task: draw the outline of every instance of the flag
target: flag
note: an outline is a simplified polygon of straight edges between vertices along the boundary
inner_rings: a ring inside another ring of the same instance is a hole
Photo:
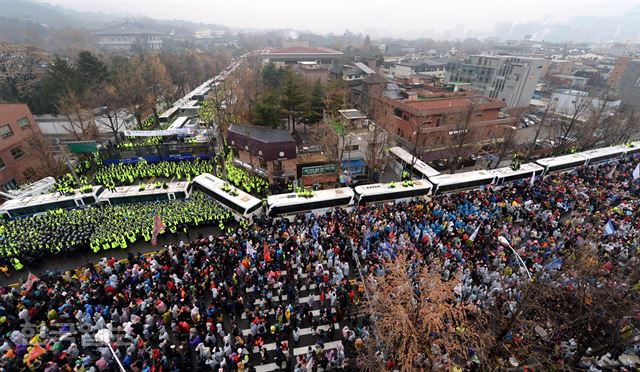
[[[532,176],[530,180],[530,185],[528,186],[532,187],[534,186],[535,178],[535,171],[534,173],[533,171]]]
[[[153,226],[152,237],[151,242],[152,246],[156,246],[157,244],[157,238],[158,234],[164,232],[165,227],[166,227],[161,218],[158,214],[155,214]]]
[[[632,174],[633,175],[633,179],[636,180],[640,178],[640,163],[639,163],[634,170]]]
[[[24,284],[23,285],[23,289],[27,292],[29,292],[31,289],[35,282],[39,280],[39,278],[30,272]]]
[[[480,225],[477,226],[479,227],[477,227],[469,238],[469,240],[473,242],[475,240],[480,229]]]
[[[266,262],[270,262],[271,260],[270,251],[266,241],[264,243],[263,249],[263,253],[264,259]]]
[[[46,350],[39,345],[40,344],[35,344],[29,353],[28,357],[27,364],[30,368],[32,362],[36,359],[40,357],[42,355],[46,353]]]
[[[563,259],[561,258],[556,258],[553,260],[548,264],[543,267],[547,270],[557,270],[561,268],[563,263]]]
[[[611,170],[607,176],[607,178],[612,178],[615,171],[617,167],[618,163],[616,162],[614,165],[613,169]]]
[[[607,237],[614,234],[615,230],[612,222],[610,218],[605,226],[603,235],[605,236],[603,237]]]

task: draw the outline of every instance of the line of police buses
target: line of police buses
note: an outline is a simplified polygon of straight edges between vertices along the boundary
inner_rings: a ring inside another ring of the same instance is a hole
[[[269,196],[265,202],[245,192],[210,174],[203,174],[194,178],[191,182],[172,182],[165,184],[158,183],[145,186],[123,186],[112,189],[96,186],[89,193],[76,190],[70,194],[52,193],[10,200],[0,206],[0,214],[5,218],[19,218],[44,213],[50,210],[80,208],[106,204],[113,205],[187,199],[194,190],[204,193],[232,212],[238,220],[243,219],[251,223],[254,217],[264,214],[273,218],[287,218],[291,220],[300,213],[324,213],[335,207],[349,209],[363,204],[403,201],[443,194],[478,189],[488,185],[500,186],[515,181],[533,179],[553,173],[570,171],[580,166],[591,166],[614,161],[640,153],[640,141],[623,146],[614,146],[554,157],[546,158],[523,164],[516,170],[509,167],[452,174],[441,174],[400,147],[390,148],[391,168],[414,171],[414,181],[369,184],[353,188],[345,187],[311,192],[278,194]]]

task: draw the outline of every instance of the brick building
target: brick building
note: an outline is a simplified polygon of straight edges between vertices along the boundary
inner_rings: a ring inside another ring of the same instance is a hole
[[[31,139],[40,134],[39,129],[27,105],[23,104],[8,104],[2,103],[0,107],[0,190],[5,191],[16,189],[20,184],[36,180],[42,176],[47,167],[44,156],[49,156],[46,147],[40,151],[32,146]]]
[[[628,66],[632,59],[633,58],[626,56],[617,58],[613,69],[608,78],[607,82],[609,86],[613,88],[617,87]]]
[[[405,98],[393,98],[383,95],[376,97],[372,104],[380,107],[373,111],[374,120],[401,144],[405,148],[416,148],[424,161],[447,158],[447,152],[453,141],[459,140],[461,131],[469,134],[465,140],[468,144],[470,154],[481,146],[501,141],[506,131],[513,129],[514,118],[500,118],[500,110],[506,107],[506,102],[478,95],[467,91],[449,92],[435,88],[431,90],[408,90],[402,93]]]
[[[297,170],[297,152],[296,143],[287,129],[279,129],[243,124],[244,125],[232,124],[226,134],[228,145],[232,146],[233,159],[234,163],[260,176],[268,179],[271,184],[280,189],[286,189],[288,183],[295,181]]]

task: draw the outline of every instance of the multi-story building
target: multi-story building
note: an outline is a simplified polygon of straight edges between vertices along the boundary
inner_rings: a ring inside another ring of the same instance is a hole
[[[139,46],[144,49],[160,50],[162,46],[162,34],[158,32],[142,28],[130,22],[126,22],[121,24],[109,27],[92,33],[93,36],[97,38],[97,43],[100,48],[111,51],[129,51],[135,46]]]
[[[407,78],[416,75],[422,75],[433,76],[444,80],[446,73],[446,66],[448,62],[447,60],[419,59],[414,59],[412,60],[404,60],[400,62],[392,64],[390,68],[390,74],[396,78]]]
[[[613,88],[617,87],[629,64],[632,59],[627,56],[617,58],[613,69],[610,74],[607,81],[608,85]]]
[[[371,106],[378,106],[372,113],[374,120],[378,123],[405,148],[415,148],[424,160],[432,160],[446,158],[453,143],[457,141],[464,141],[463,147],[468,148],[470,153],[479,147],[501,141],[507,130],[513,130],[514,118],[501,118],[500,110],[506,107],[505,102],[466,91],[450,92],[435,87],[429,90],[413,90],[404,92],[403,96],[408,98],[391,98],[385,95],[374,97]]]
[[[484,96],[505,102],[508,108],[512,109],[528,107],[541,74],[544,62],[542,58],[533,58],[514,56],[482,55],[473,55],[463,62],[454,62],[447,64],[447,71],[445,82],[467,82],[471,84],[471,89]]]
[[[542,77],[547,77],[556,74],[567,75],[571,75],[575,66],[575,62],[571,60],[566,60],[554,59],[549,62],[548,69],[547,73]]]
[[[576,108],[581,108],[582,111],[577,119],[581,121],[586,121],[594,111],[602,110],[607,114],[615,112],[622,102],[618,99],[611,99],[605,102],[596,97],[589,97],[589,92],[571,89],[558,89],[552,92],[551,99],[553,103],[553,107],[556,114],[568,116],[572,116],[576,112]]]
[[[316,62],[319,66],[332,66],[343,57],[343,53],[332,49],[320,47],[309,47],[308,42],[299,42],[295,43],[285,43],[283,48],[267,48],[261,51],[261,56],[264,62],[271,62],[277,65],[294,65],[302,61]]]
[[[226,132],[227,143],[231,146],[234,164],[242,167],[262,177],[267,178],[272,185],[278,190],[286,190],[289,183],[295,181],[297,168],[297,152],[296,143],[288,130],[284,129],[275,129],[245,124],[232,124]]]
[[[20,184],[31,181],[35,181],[43,175],[51,158],[46,148],[39,148],[35,137],[39,135],[39,129],[27,105],[23,104],[0,104],[0,191],[8,191],[17,189]]]
[[[631,107],[640,108],[640,59],[632,59],[625,70],[619,82],[619,91],[622,101],[622,105],[625,107]]]

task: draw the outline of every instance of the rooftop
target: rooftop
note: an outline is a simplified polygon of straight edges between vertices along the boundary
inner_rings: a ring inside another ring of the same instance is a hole
[[[359,119],[364,119],[367,117],[366,116],[356,109],[348,109],[344,110],[339,110],[340,114],[346,119],[350,120]]]
[[[160,35],[162,33],[140,27],[128,21],[126,22],[99,30],[92,33],[94,35]]]
[[[267,48],[262,50],[261,54],[264,55],[278,56],[279,55],[283,56],[292,55],[306,55],[304,54],[315,55],[321,54],[327,55],[340,56],[344,54],[338,51],[327,48],[319,47],[309,47],[295,46],[297,47],[273,48]]]
[[[287,129],[275,129],[266,127],[244,124],[233,124],[229,127],[228,131],[263,142],[267,143],[288,142],[292,142],[295,141]]]

